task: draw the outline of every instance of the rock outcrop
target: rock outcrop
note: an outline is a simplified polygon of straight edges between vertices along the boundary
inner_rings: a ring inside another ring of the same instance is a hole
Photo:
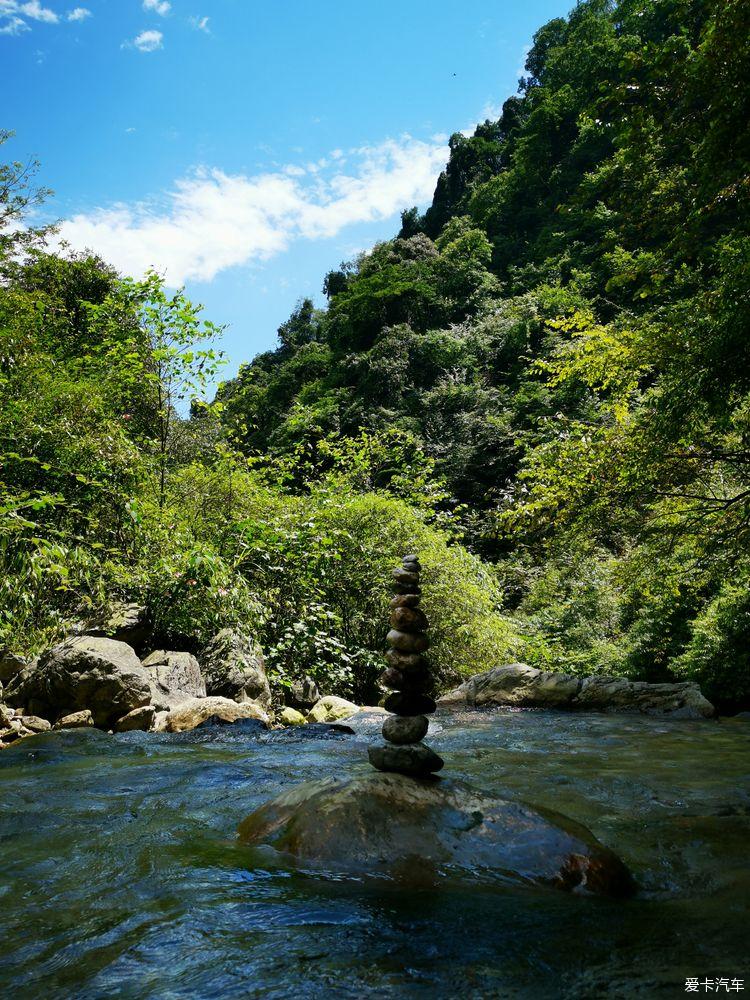
[[[151,687],[151,696],[150,703],[159,711],[169,711],[191,698],[205,697],[207,693],[207,686],[197,660],[191,653],[159,650],[146,657],[142,662],[148,674]]]
[[[417,781],[399,774],[374,774],[340,780],[331,778],[295,786],[259,808],[240,824],[239,839],[246,844],[266,844],[308,866],[320,865],[327,870],[352,870],[360,873],[385,874],[403,881],[424,884],[447,876],[482,883],[539,884],[570,891],[625,897],[633,891],[632,879],[623,863],[585,828],[557,814],[479,792],[463,784],[438,778]]]
[[[13,704],[22,704],[29,714],[40,716],[51,721],[83,709],[90,710],[96,724],[105,727],[132,710],[150,703],[151,691],[148,675],[133,649],[125,643],[101,637],[81,636],[72,638],[46,651],[40,659],[38,667],[30,672],[22,671],[17,675],[18,685],[12,692]]]
[[[383,724],[382,733],[385,743],[368,747],[368,755],[371,765],[379,771],[401,773],[417,777],[431,774],[443,768],[443,760],[421,741],[427,733],[429,724],[426,715],[435,712],[436,704],[430,696],[432,685],[428,659],[423,655],[430,644],[425,632],[429,622],[419,607],[421,596],[420,580],[421,566],[416,555],[407,555],[393,572],[395,595],[391,602],[391,629],[385,637],[391,648],[386,655],[388,666],[381,677],[381,683],[395,692],[386,699],[384,707],[391,714]]]
[[[232,699],[236,701],[257,701],[266,706],[270,704],[271,694],[263,654],[257,643],[241,633],[228,628],[220,631],[204,649],[201,658],[202,669],[208,694]]]
[[[498,705],[612,712],[639,713],[687,718],[700,718],[715,716],[715,708],[702,695],[698,686],[693,683],[655,684],[599,675],[580,678],[568,674],[544,672],[520,662],[492,669],[474,676],[438,700],[440,708],[468,707],[474,708]]]
[[[116,602],[111,607],[109,612],[85,626],[84,634],[107,638],[126,643],[139,651],[150,637],[151,629],[146,608],[135,603],[128,603]]]

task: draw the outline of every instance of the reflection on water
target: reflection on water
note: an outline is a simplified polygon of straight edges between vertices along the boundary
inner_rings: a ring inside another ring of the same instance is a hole
[[[686,976],[743,978],[750,989],[747,936],[750,877],[746,858],[750,827],[750,719],[693,721],[521,711],[502,711],[438,718],[429,741],[446,758],[446,771],[484,789],[553,808],[584,824],[628,863],[642,888],[636,899],[622,903],[538,889],[467,887],[446,877],[440,888],[405,891],[392,883],[288,869],[270,850],[238,846],[234,834],[241,818],[284,786],[321,775],[366,770],[364,747],[378,723],[357,725],[357,734],[314,738],[292,730],[262,735],[226,727],[176,736],[135,733],[114,736],[88,731],[41,735],[0,753],[0,997],[92,998],[401,997],[642,997],[683,995]]]

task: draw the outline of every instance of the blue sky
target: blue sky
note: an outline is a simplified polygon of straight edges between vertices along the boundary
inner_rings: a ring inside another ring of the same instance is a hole
[[[91,247],[124,271],[137,274],[152,264],[205,305],[208,318],[229,325],[223,344],[229,359],[225,378],[256,353],[274,346],[276,331],[301,295],[309,295],[322,304],[321,284],[327,270],[396,231],[402,208],[428,202],[445,158],[447,137],[493,115],[516,85],[533,32],[550,18],[566,14],[572,0],[380,0],[376,2],[205,0],[0,0],[0,76],[5,114],[1,125],[17,132],[4,155],[21,160],[34,153],[42,162],[40,181],[57,192],[46,210],[63,221],[62,234],[76,248]]]

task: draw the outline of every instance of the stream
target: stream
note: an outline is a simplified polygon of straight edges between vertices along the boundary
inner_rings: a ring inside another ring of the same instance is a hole
[[[0,753],[0,997],[53,1000],[334,997],[451,997],[567,998],[683,996],[686,977],[741,979],[750,991],[750,717],[695,721],[522,710],[438,715],[426,741],[446,759],[445,773],[490,792],[552,808],[584,824],[630,866],[640,887],[637,897],[623,902],[527,887],[479,887],[446,874],[437,886],[417,888],[333,872],[294,870],[268,849],[237,845],[236,826],[253,808],[291,784],[324,776],[367,771],[366,745],[380,726],[372,717],[356,724],[355,735],[314,727],[261,733],[238,724],[174,735],[133,733],[112,736],[93,730],[50,733],[25,740]]]

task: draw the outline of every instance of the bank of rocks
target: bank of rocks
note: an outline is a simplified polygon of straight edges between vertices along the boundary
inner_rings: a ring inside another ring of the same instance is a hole
[[[522,663],[516,663],[494,668],[474,676],[440,698],[438,704],[442,709],[477,708],[495,706],[511,706],[663,715],[678,718],[709,718],[716,714],[714,706],[703,696],[697,684],[691,682],[658,684],[633,681],[617,677],[598,675],[581,678],[569,674],[545,672]]]

